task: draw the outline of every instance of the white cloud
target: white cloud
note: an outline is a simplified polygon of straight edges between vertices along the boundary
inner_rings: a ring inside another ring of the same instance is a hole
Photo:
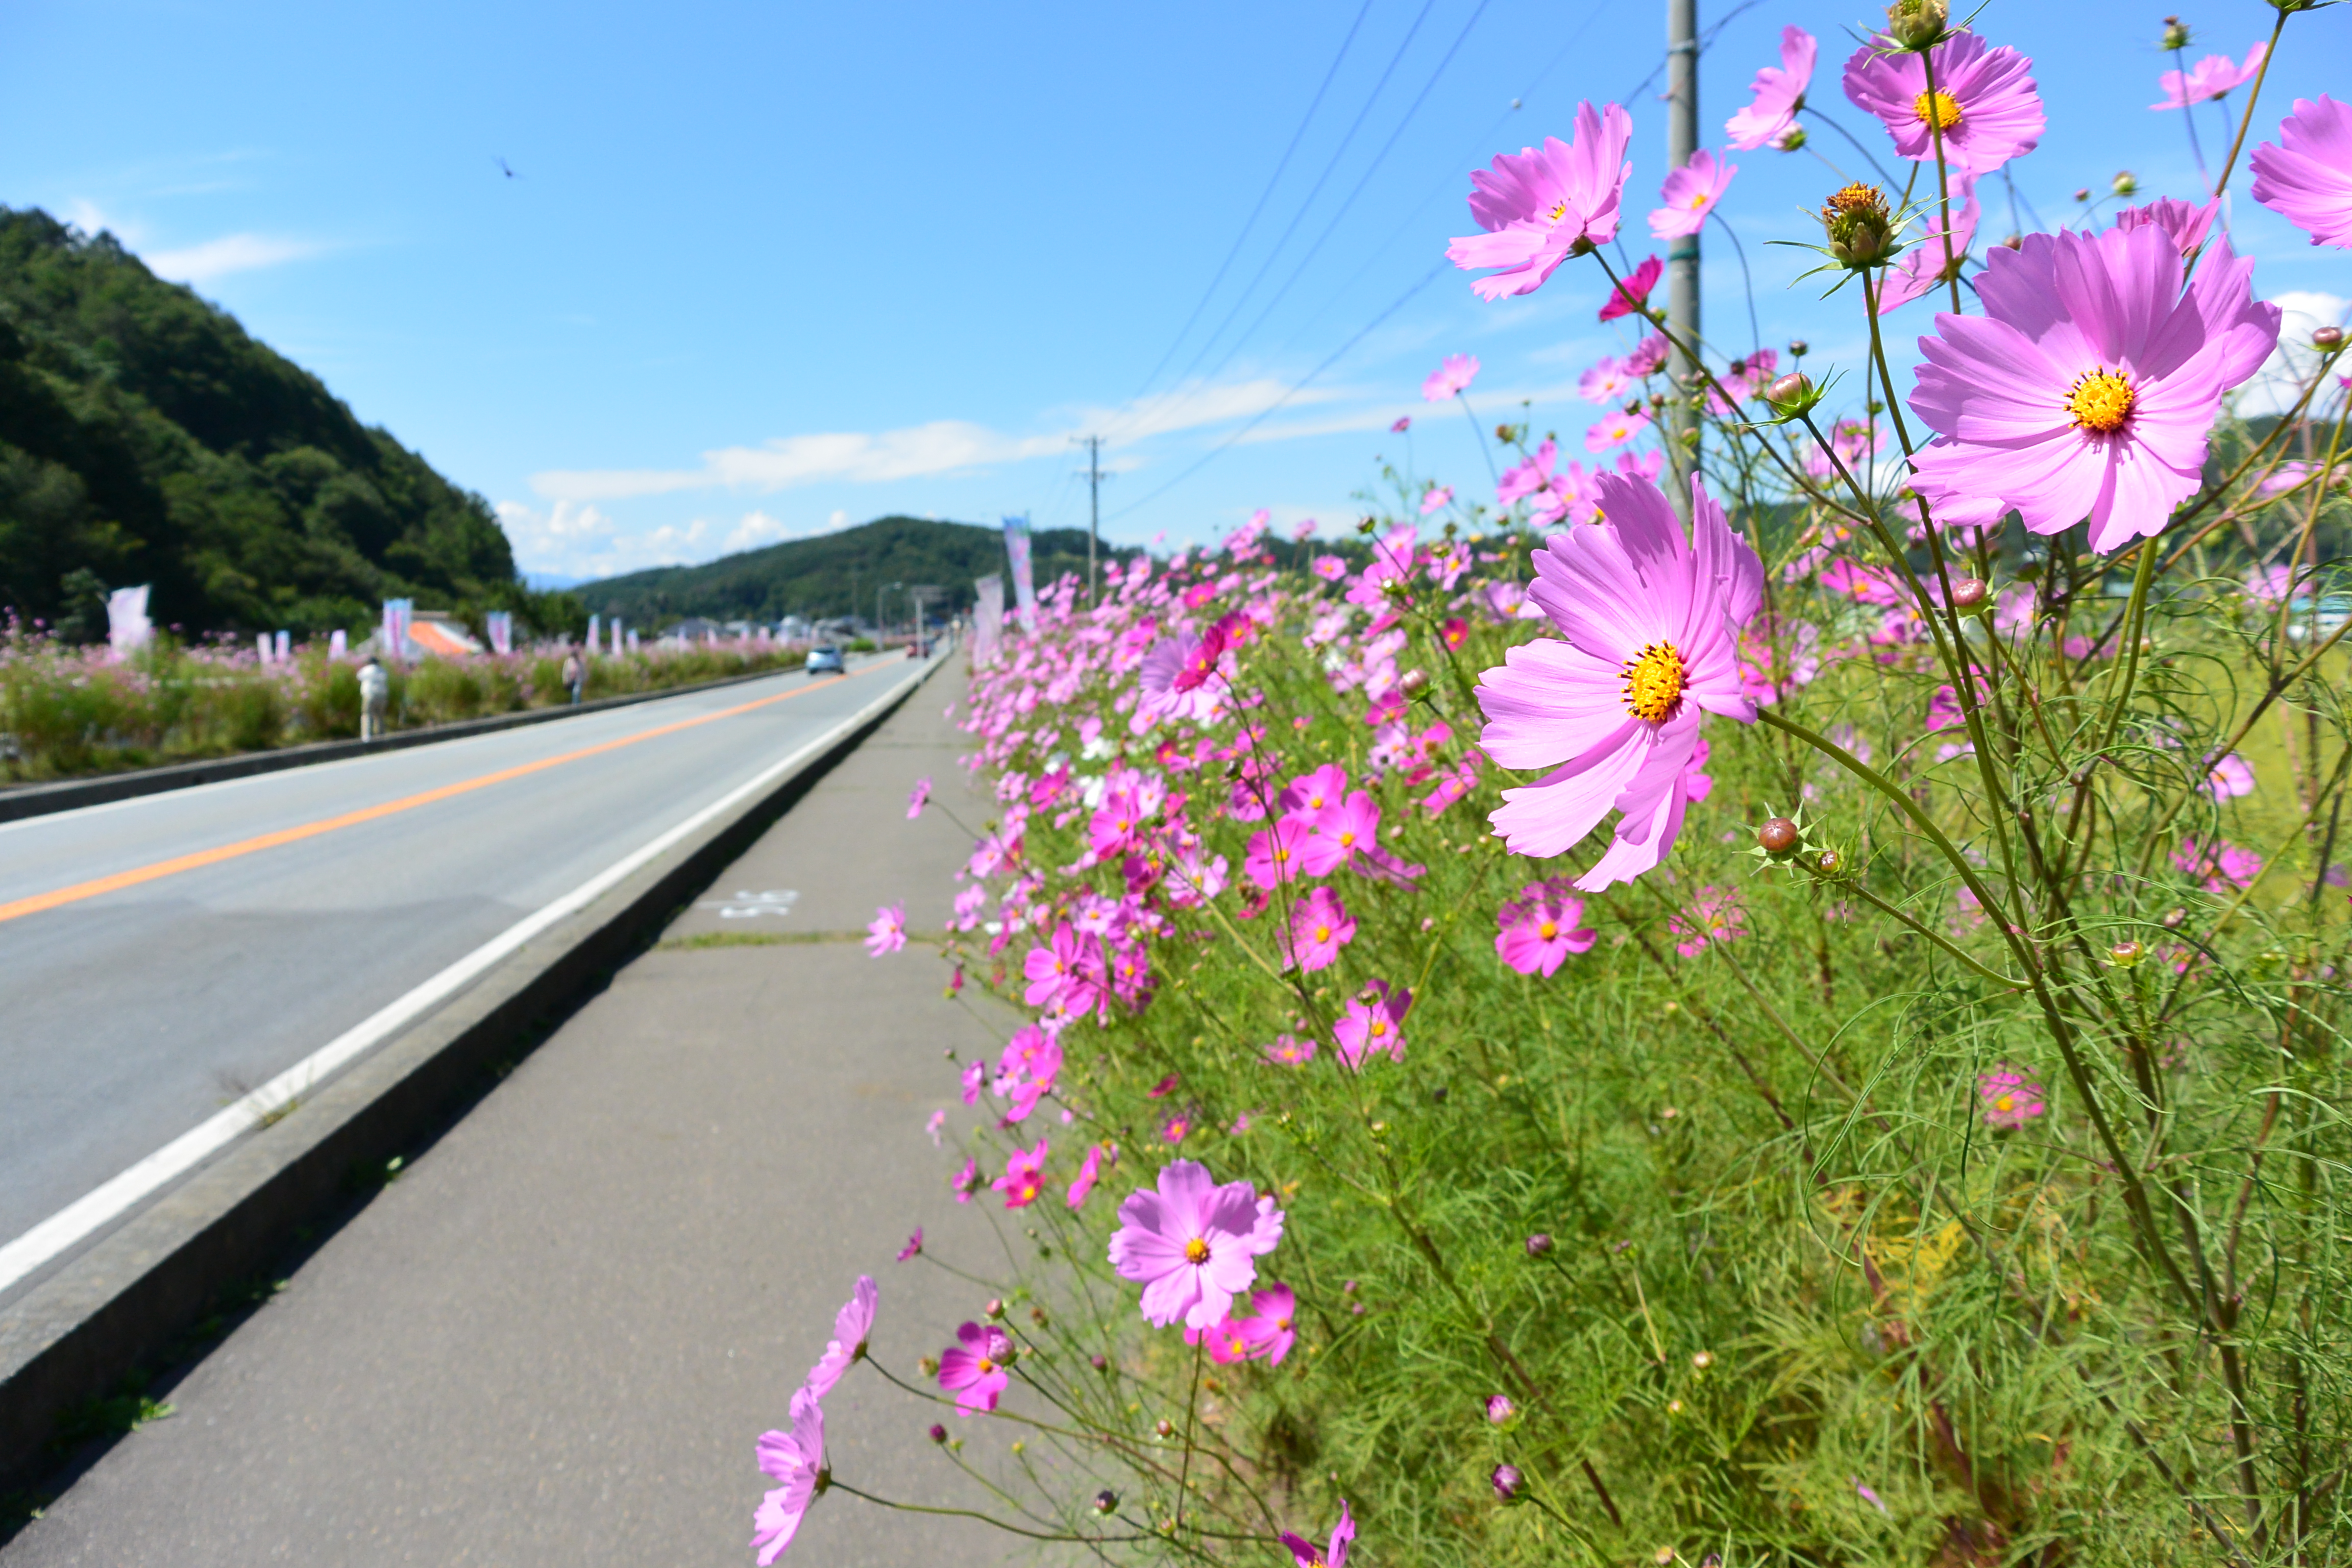
[[[2242,416],[2284,413],[2294,405],[2317,360],[2309,344],[2312,331],[2322,325],[2344,325],[2352,300],[2320,291],[2289,290],[2270,298],[2283,310],[2279,347],[2239,395],[2236,408]]]
[[[229,274],[270,267],[311,257],[325,248],[315,242],[239,233],[179,248],[144,253],[142,259],[159,278],[200,286]]]
[[[814,537],[850,526],[850,514],[838,509],[822,521],[793,522],[756,509],[721,534],[719,526],[705,517],[629,533],[595,505],[566,500],[543,510],[515,500],[499,501],[493,507],[523,571],[545,574],[598,578],[654,566],[696,562],[795,539]]]
[[[946,420],[877,433],[836,432],[775,437],[755,447],[729,447],[704,451],[700,468],[667,469],[548,470],[531,476],[532,489],[550,500],[585,502],[724,488],[769,492],[817,482],[885,483],[1068,454],[1072,437],[1088,430],[1105,430],[1113,447],[1257,415],[1282,398],[1286,387],[1276,380],[1263,378],[1220,386],[1189,386],[1120,410],[1087,409],[1064,430],[1019,437],[966,421]],[[1324,401],[1340,394],[1317,389],[1289,399],[1293,406]]]
[[[143,237],[143,230],[134,221],[112,219],[90,199],[76,196],[64,203],[57,216],[86,235],[94,236],[102,231],[110,232],[126,246],[135,246]]]

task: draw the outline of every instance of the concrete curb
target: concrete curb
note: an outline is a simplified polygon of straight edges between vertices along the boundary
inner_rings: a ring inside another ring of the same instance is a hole
[[[207,760],[49,783],[0,787],[0,823],[200,785],[531,725],[794,673],[792,669],[773,669],[695,684],[602,699],[578,705],[536,709],[394,733],[378,740],[321,742]]]
[[[337,1076],[281,1120],[243,1141],[121,1225],[0,1312],[0,1475],[35,1468],[59,1415],[107,1391],[206,1311],[231,1285],[269,1266],[299,1224],[329,1210],[347,1194],[352,1174],[378,1169],[467,1100],[486,1069],[526,1047],[536,1024],[567,1005],[743,853],[813,784],[866,738],[945,663],[937,658],[843,722],[828,744],[756,798],[702,829],[515,953],[466,991]]]

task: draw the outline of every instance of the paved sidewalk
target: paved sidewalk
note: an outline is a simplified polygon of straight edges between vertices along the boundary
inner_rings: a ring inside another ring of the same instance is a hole
[[[947,668],[802,801],[675,925],[664,946],[634,963],[302,1266],[283,1293],[244,1322],[168,1394],[178,1414],[124,1438],[0,1554],[0,1568],[243,1568],[251,1564],[742,1564],[762,1480],[751,1459],[757,1433],[787,1423],[786,1404],[860,1270],[882,1284],[877,1351],[906,1373],[978,1306],[975,1290],[928,1265],[891,1260],[915,1222],[945,1249],[983,1268],[996,1247],[983,1214],[948,1199],[946,1161],[921,1133],[933,1108],[962,1113],[941,1048],[992,1049],[1001,1036],[942,996],[946,971],[931,947],[871,961],[856,941],[877,904],[905,900],[916,932],[940,931],[969,840],[937,810],[905,822],[908,789],[924,773],[968,824],[989,814],[954,763],[965,739],[940,717],[963,678]],[[843,1479],[919,1500],[974,1502],[923,1434],[937,1414],[856,1368],[827,1403],[829,1448]],[[881,1511],[838,1494],[819,1500],[790,1560],[797,1567],[1001,1563],[1018,1542],[976,1527]]]

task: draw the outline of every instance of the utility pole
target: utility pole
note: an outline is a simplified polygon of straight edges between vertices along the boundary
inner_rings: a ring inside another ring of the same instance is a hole
[[[1669,172],[1683,167],[1698,146],[1696,0],[1667,0],[1667,149]],[[1696,469],[1699,457],[1696,438],[1701,421],[1689,401],[1696,393],[1697,362],[1677,349],[1670,355],[1671,384],[1667,438],[1669,469],[1675,479],[1671,496],[1676,510],[1687,521],[1690,508],[1689,476]],[[1696,350],[1700,332],[1700,239],[1696,233],[1674,240],[1667,259],[1668,321],[1675,340]]]
[[[1089,453],[1089,468],[1084,472],[1089,480],[1090,497],[1090,515],[1088,557],[1088,593],[1090,605],[1098,602],[1097,584],[1097,559],[1098,548],[1099,511],[1099,485],[1105,475],[1099,468],[1100,436],[1076,437],[1086,445]]]

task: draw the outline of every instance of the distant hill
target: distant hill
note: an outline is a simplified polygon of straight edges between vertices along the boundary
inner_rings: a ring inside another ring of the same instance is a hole
[[[234,319],[184,287],[161,281],[108,233],[88,237],[41,211],[0,208],[0,606],[86,637],[104,628],[95,595],[109,587],[152,582],[152,617],[194,632],[369,626],[386,595],[467,614],[501,606],[557,630],[572,606],[530,593],[517,578],[508,542],[486,500],[452,484],[381,428],[364,426],[318,379],[251,338]]]
[[[684,616],[773,621],[789,613],[814,617],[848,615],[853,610],[874,618],[877,590],[888,584],[935,585],[944,593],[929,602],[947,609],[965,609],[974,602],[974,580],[993,572],[1005,575],[1008,602],[1013,594],[1001,529],[971,524],[888,516],[837,532],[730,555],[698,565],[656,568],[581,584],[572,592],[589,609],[654,627]],[[1087,535],[1081,530],[1052,530],[1033,534],[1034,579],[1042,592],[1066,571],[1085,575]],[[906,615],[906,600],[894,590],[887,606],[893,619]],[[1137,548],[1105,546],[1099,560],[1140,554]]]

